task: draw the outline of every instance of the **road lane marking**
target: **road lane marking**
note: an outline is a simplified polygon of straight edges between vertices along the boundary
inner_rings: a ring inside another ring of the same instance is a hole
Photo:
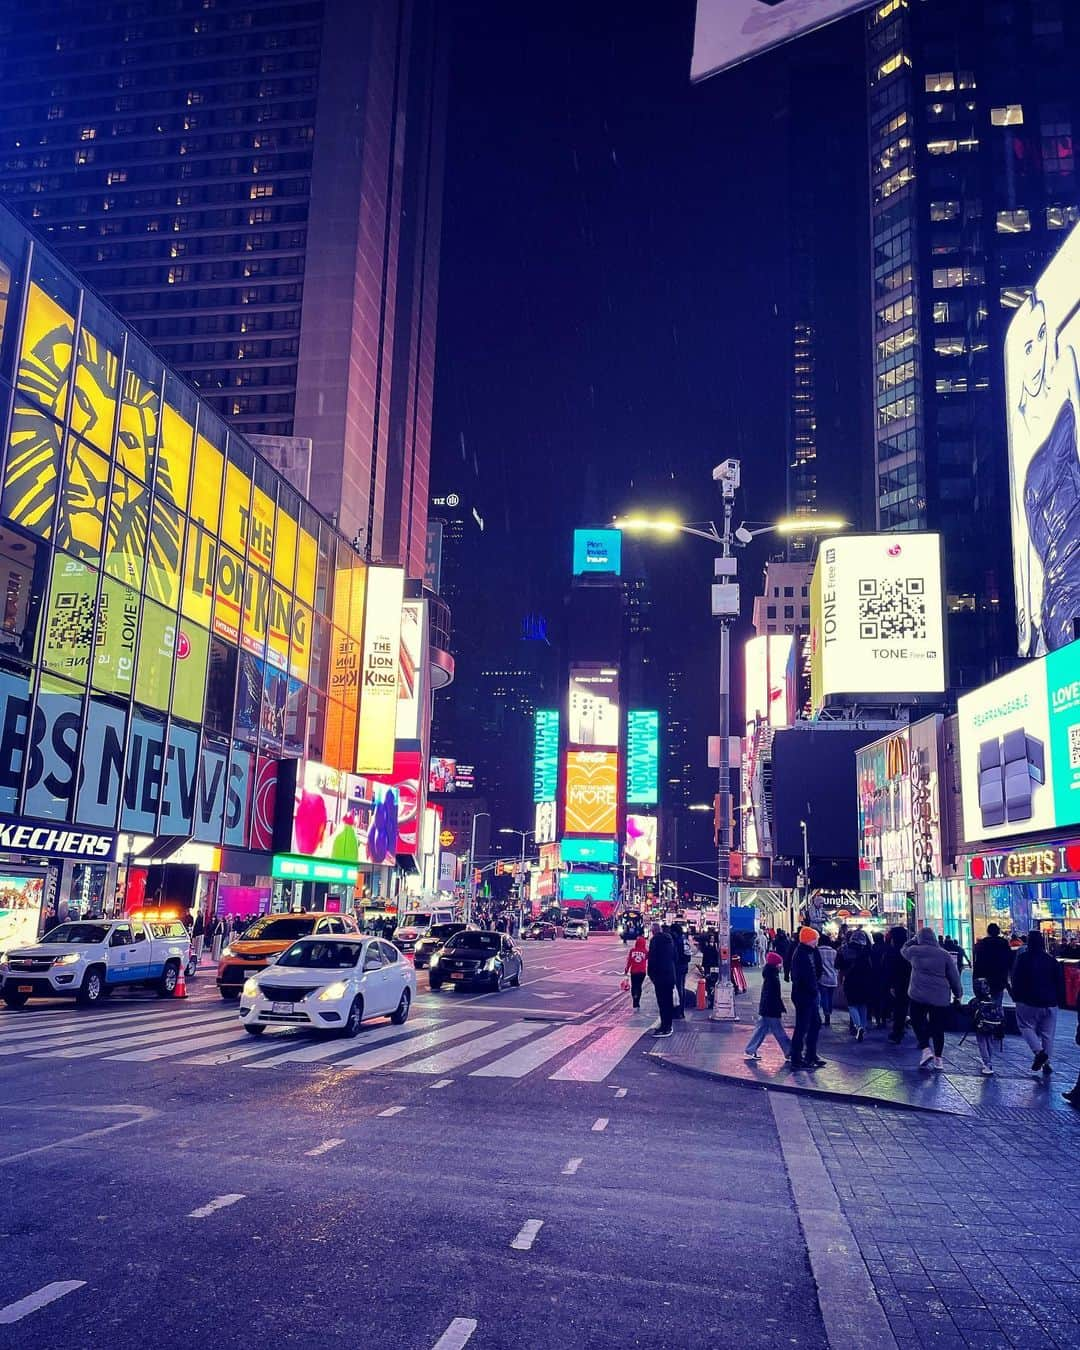
[[[625,1088],[617,1088],[615,1091],[615,1095],[616,1099],[626,1098],[628,1090]]]
[[[15,1323],[41,1308],[85,1286],[86,1282],[81,1280],[53,1281],[35,1292],[0,1309],[0,1325],[7,1325]]]
[[[424,1059],[400,1066],[395,1072],[427,1074],[443,1074],[516,1040],[535,1034],[535,1026],[520,1023],[504,1027],[489,1034],[440,1052]]]
[[[343,1144],[346,1140],[339,1138],[333,1138],[327,1140],[305,1152],[305,1156],[312,1157],[318,1157]]]
[[[133,1062],[147,1062],[190,1051],[207,1050],[214,1046],[243,1043],[238,1040],[243,1031],[237,1026],[215,1032],[205,1031],[174,1043],[154,1044],[142,1048],[104,1056],[110,1060]]]
[[[403,1032],[402,1028],[391,1024],[363,1030],[355,1041],[351,1039],[325,1039],[321,1037],[313,1042],[309,1038],[291,1039],[286,1043],[289,1048],[276,1047],[277,1053],[245,1067],[259,1069],[278,1066],[283,1063],[309,1063],[327,1060],[340,1055],[355,1054],[359,1046],[376,1045],[389,1039],[407,1036],[413,1032],[439,1025],[439,1019],[429,1018],[418,1018],[411,1023],[409,1032]]]
[[[462,1350],[475,1331],[478,1324],[475,1319],[455,1318],[431,1350]]]
[[[569,1160],[562,1170],[562,1175],[572,1176],[577,1172],[583,1161],[583,1157],[577,1157]]]
[[[115,1105],[89,1106],[78,1108],[79,1114],[115,1115],[122,1112],[131,1115],[128,1119],[24,1150],[8,1155],[0,1156],[0,1166],[43,1153],[82,1143],[151,1120],[161,1113],[155,1108],[132,1104]],[[9,1112],[15,1110],[32,1111],[47,1110],[53,1113],[57,1108],[5,1104],[3,1109]]]
[[[362,1071],[379,1068],[418,1053],[433,1049],[446,1042],[470,1035],[492,1025],[488,1020],[475,1019],[446,1025],[428,1033],[411,1037],[380,1049],[350,1057],[335,1062],[334,1068],[346,1067]]]
[[[593,1132],[601,1132],[606,1130],[610,1118],[605,1117],[599,1117],[594,1123],[591,1128]]]
[[[496,1060],[492,1063],[472,1071],[471,1076],[520,1078],[531,1072],[554,1056],[593,1033],[594,1028],[587,1025],[564,1026]]]
[[[530,1250],[539,1232],[543,1225],[544,1221],[539,1219],[531,1219],[526,1221],[517,1235],[510,1244],[511,1249],[525,1251]]]
[[[610,1074],[639,1040],[648,1028],[644,1026],[612,1028],[549,1077],[555,1080],[585,1082],[600,1082]]]
[[[236,1203],[245,1198],[245,1194],[234,1193],[217,1196],[206,1204],[190,1212],[188,1218],[202,1219],[210,1216],[219,1211]]]
[[[444,1078],[431,1085],[432,1090],[443,1089],[453,1084],[453,1079],[448,1078]]]
[[[217,1022],[208,1024],[197,1022],[190,1022],[183,1025],[174,1025],[171,1029],[157,1028],[121,1035],[113,1035],[106,1039],[95,1038],[88,1044],[66,1045],[58,1049],[51,1047],[36,1050],[27,1056],[34,1058],[56,1058],[75,1059],[103,1055],[115,1050],[127,1050],[147,1046],[155,1046],[182,1041],[186,1038],[216,1034],[235,1034],[239,1027],[230,1023]]]
[[[170,1026],[190,1029],[200,1024],[207,1015],[192,1011],[169,1015],[141,1016],[128,1019],[110,1019],[110,1025],[98,1025],[86,1030],[78,1027],[76,1023],[68,1023],[48,1032],[44,1029],[19,1032],[0,1038],[0,1055],[27,1054],[35,1051],[75,1044],[85,1045],[91,1042],[104,1042],[120,1036],[140,1034]],[[229,1013],[213,1015],[211,1020],[222,1021]]]
[[[392,1117],[402,1112],[406,1109],[404,1105],[395,1105],[378,1112],[378,1117]]]

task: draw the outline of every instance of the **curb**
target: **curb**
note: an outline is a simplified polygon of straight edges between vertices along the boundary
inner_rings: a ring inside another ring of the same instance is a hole
[[[973,1111],[961,1112],[939,1107],[893,1101],[861,1093],[844,1092],[823,1088],[811,1088],[792,1083],[771,1082],[764,1083],[696,1067],[665,1058],[657,1050],[647,1050],[642,1053],[659,1066],[673,1072],[703,1080],[733,1085],[745,1089],[765,1091],[807,1098],[871,1106],[883,1110],[893,1110],[932,1114],[945,1114],[963,1119],[976,1118],[977,1112]]]

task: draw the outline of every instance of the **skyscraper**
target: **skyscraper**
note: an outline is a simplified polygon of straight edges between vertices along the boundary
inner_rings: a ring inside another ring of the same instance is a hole
[[[1009,666],[1016,647],[1009,539],[1009,494],[1002,353],[1005,328],[1080,212],[1074,141],[1080,110],[1080,11],[1061,0],[936,0],[885,0],[867,15],[873,277],[876,513],[879,527],[894,530],[936,529],[943,532],[952,682],[969,688]]]
[[[441,214],[445,81],[440,0],[211,0],[73,7],[58,0],[0,1],[0,193],[178,369],[195,382],[208,402],[243,432],[305,437],[313,441],[310,498],[373,558],[404,563],[414,578],[423,575]]]

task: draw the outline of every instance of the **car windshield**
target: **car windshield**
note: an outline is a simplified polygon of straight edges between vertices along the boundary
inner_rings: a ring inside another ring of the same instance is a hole
[[[360,942],[345,942],[320,939],[309,939],[297,942],[282,953],[275,964],[274,969],[282,967],[297,967],[328,970],[351,969],[357,965],[363,948]]]
[[[482,932],[461,932],[450,939],[446,946],[447,950],[459,950],[465,948],[487,950],[498,950],[501,940],[500,935],[496,933]]]
[[[42,941],[46,943],[67,944],[99,944],[106,940],[108,929],[103,925],[88,923],[70,923],[60,925],[46,933]]]
[[[438,938],[447,938],[463,930],[463,925],[459,924],[439,924],[432,926],[430,932],[430,936]]]
[[[304,936],[311,932],[315,920],[311,916],[266,916],[254,921],[241,936],[241,940],[289,940]]]
[[[429,925],[430,921],[430,914],[426,913],[415,913],[405,916],[401,926],[406,928],[411,927],[425,927]]]

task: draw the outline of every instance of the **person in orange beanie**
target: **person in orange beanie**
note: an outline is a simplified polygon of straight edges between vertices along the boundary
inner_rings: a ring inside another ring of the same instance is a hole
[[[819,983],[822,973],[822,963],[817,948],[819,933],[814,929],[805,925],[798,933],[799,941],[791,962],[791,989],[796,1018],[790,1061],[793,1068],[817,1069],[826,1063],[817,1056],[817,1045],[821,1022],[819,1008]]]

